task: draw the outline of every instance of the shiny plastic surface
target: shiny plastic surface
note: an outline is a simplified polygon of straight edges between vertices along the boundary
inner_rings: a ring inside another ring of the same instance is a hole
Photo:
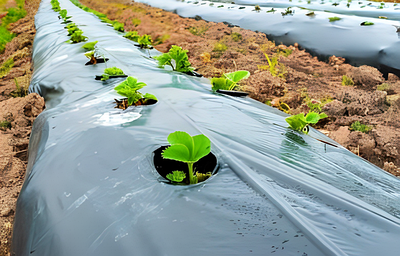
[[[111,79],[105,83],[92,78],[103,73],[105,63],[87,67],[81,44],[66,44],[67,34],[48,0],[44,0],[36,16],[37,33],[34,45],[34,73],[30,90],[41,93],[47,100],[47,108],[35,121],[29,147],[29,160],[25,183],[18,199],[12,247],[13,255],[23,256],[32,255],[44,256],[169,255],[173,256],[202,255],[352,255],[356,256],[398,255],[400,247],[400,183],[398,179],[358,157],[314,129],[307,135],[291,131],[284,121],[286,114],[249,98],[233,97],[212,92],[209,80],[158,68],[156,62],[150,58],[148,50],[141,50],[94,16],[79,9],[67,0],[58,1],[91,41],[97,40],[104,55],[109,58],[108,67],[114,66],[148,84],[142,91],[154,94],[159,99],[158,104],[124,110],[114,109],[113,99],[119,97],[112,88],[123,80]],[[212,152],[217,156],[220,167],[218,173],[202,184],[186,186],[172,186],[159,181],[160,177],[153,166],[152,151],[167,143],[168,134],[177,130],[185,131],[192,135],[203,133],[212,141]],[[337,146],[324,144],[314,138],[324,140]],[[160,54],[155,50],[151,50],[151,55]]]

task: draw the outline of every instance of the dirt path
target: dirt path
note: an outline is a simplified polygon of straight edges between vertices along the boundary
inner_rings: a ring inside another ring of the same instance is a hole
[[[8,74],[0,79],[0,124],[8,124],[0,128],[0,225],[1,229],[0,238],[0,256],[9,255],[9,249],[11,241],[12,224],[14,217],[16,201],[23,183],[27,162],[27,152],[30,134],[33,121],[44,108],[44,101],[38,94],[31,94],[25,97],[12,97],[16,92],[16,83],[23,88],[28,88],[32,74],[31,67],[31,53],[34,35],[35,35],[34,22],[34,16],[38,7],[39,1],[27,1],[25,8],[29,11],[27,16],[13,24],[10,24],[10,30],[17,35],[11,42],[7,44],[5,52],[0,57],[0,65],[12,58],[14,65]]]
[[[189,60],[198,72],[209,78],[238,70],[249,70],[252,76],[243,83],[244,90],[250,92],[250,97],[282,109],[287,104],[291,109],[290,113],[295,114],[313,109],[326,112],[329,116],[318,128],[350,150],[395,175],[400,177],[400,118],[400,79],[391,74],[386,82],[381,73],[373,67],[365,66],[356,68],[344,63],[344,58],[332,56],[327,63],[319,61],[296,45],[288,47],[268,41],[264,34],[229,26],[225,24],[185,18],[144,4],[123,0],[81,0],[82,4],[108,15],[109,19],[115,19],[124,23],[126,31],[136,30],[141,34],[150,34],[158,50],[165,52],[174,44],[189,50]],[[372,129],[367,133],[349,130],[350,126],[357,121],[368,126]],[[271,72],[265,54],[271,59],[277,58],[276,68]],[[342,82],[344,76],[351,78],[353,85],[343,86]]]

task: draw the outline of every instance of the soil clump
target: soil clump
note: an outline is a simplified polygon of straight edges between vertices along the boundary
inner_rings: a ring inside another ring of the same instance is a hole
[[[137,30],[139,34],[151,34],[155,48],[162,52],[167,52],[173,44],[188,50],[189,60],[196,71],[209,78],[238,70],[248,70],[252,75],[242,83],[242,89],[250,93],[250,97],[283,110],[285,105],[290,106],[290,115],[311,110],[328,114],[329,118],[317,127],[328,136],[336,140],[348,149],[396,176],[400,176],[400,118],[400,80],[397,76],[390,74],[388,80],[384,79],[382,74],[376,68],[368,66],[355,67],[345,63],[345,58],[331,56],[327,62],[323,62],[312,56],[296,44],[292,46],[277,45],[267,39],[266,35],[221,23],[207,22],[200,19],[190,19],[143,4],[125,0],[82,0],[81,3],[95,10],[106,14],[111,19],[124,23],[126,31]],[[358,131],[352,125],[357,121],[368,127],[369,131]]]
[[[9,30],[17,35],[12,41],[7,44],[4,53],[0,55],[0,67],[6,62],[12,60],[13,64],[11,70],[0,75],[0,190],[0,256],[4,256],[9,255],[11,240],[12,229],[17,199],[24,180],[28,157],[28,144],[33,122],[34,120],[45,107],[44,99],[35,93],[27,95],[27,89],[30,83],[32,73],[31,69],[32,65],[31,52],[35,34],[34,19],[40,1],[26,1],[25,8],[28,12],[27,16],[14,23],[9,25]]]

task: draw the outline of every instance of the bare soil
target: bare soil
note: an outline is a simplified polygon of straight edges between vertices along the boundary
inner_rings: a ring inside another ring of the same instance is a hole
[[[5,51],[0,57],[0,64],[12,57],[15,63],[8,75],[0,79],[0,122],[8,120],[11,124],[11,128],[0,128],[0,225],[1,229],[0,238],[0,256],[8,256],[11,242],[12,225],[14,218],[16,202],[24,180],[28,156],[27,150],[33,121],[44,108],[45,104],[43,98],[34,93],[24,97],[13,97],[10,95],[16,92],[16,81],[22,88],[28,88],[30,82],[32,71],[31,54],[33,39],[35,35],[34,22],[34,15],[37,10],[39,1],[27,1],[25,5],[29,15],[15,23],[10,25],[9,30],[18,35],[11,42],[6,45]]]
[[[238,70],[248,70],[252,75],[242,83],[244,91],[250,92],[250,97],[282,109],[287,103],[291,114],[310,111],[310,103],[317,103],[330,117],[317,126],[320,130],[350,150],[378,166],[395,175],[400,177],[400,158],[399,154],[400,144],[400,78],[389,73],[389,79],[385,81],[381,73],[375,68],[368,66],[354,67],[346,63],[342,57],[331,56],[328,62],[323,62],[312,56],[296,44],[292,46],[277,45],[267,39],[266,35],[221,23],[207,22],[200,19],[183,18],[176,14],[164,11],[147,5],[126,0],[81,0],[83,4],[125,24],[125,31],[137,30],[141,34],[150,34],[157,50],[167,52],[172,45],[177,45],[189,50],[189,60],[198,72],[209,78]],[[356,121],[371,126],[372,130],[367,133],[349,130],[350,125]],[[271,58],[278,56],[277,76],[271,75],[265,53]],[[342,86],[342,79],[345,74],[355,82],[353,86]],[[290,49],[292,53],[285,57],[282,53]]]

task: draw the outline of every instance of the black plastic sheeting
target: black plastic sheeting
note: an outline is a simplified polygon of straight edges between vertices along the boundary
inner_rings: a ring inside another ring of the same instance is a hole
[[[378,9],[381,3],[365,1],[352,1],[347,9],[347,1],[329,1],[323,2],[312,1],[308,4],[306,0],[280,1],[267,1],[251,0],[227,1],[187,1],[165,0],[137,0],[140,2],[169,11],[173,11],[184,17],[200,17],[208,21],[225,22],[255,31],[263,32],[278,43],[289,45],[296,43],[322,59],[326,59],[332,55],[343,57],[352,65],[370,65],[381,69],[383,73],[394,73],[400,76],[400,5],[395,7],[393,3],[385,3],[384,9]],[[293,15],[282,16],[287,7],[292,7]],[[376,24],[371,26],[360,26],[365,20]],[[338,21],[330,22],[328,18],[336,16],[342,19]],[[261,8],[260,12],[253,11],[257,3]],[[276,9],[275,13],[266,13],[272,8]],[[314,11],[314,16],[306,16],[310,11]],[[384,16],[389,19],[379,19],[378,16]]]
[[[30,89],[43,95],[47,101],[47,108],[35,121],[29,147],[29,160],[26,179],[18,200],[12,245],[13,255],[67,256],[86,255],[100,256],[107,255],[301,255],[398,255],[400,234],[400,180],[353,154],[314,129],[307,135],[289,130],[284,120],[287,115],[261,103],[248,98],[238,98],[211,92],[209,80],[158,68],[156,62],[148,56],[148,51],[139,49],[121,35],[89,13],[82,11],[66,0],[60,0],[61,7],[65,8],[90,41],[96,41],[108,59],[107,67],[116,66],[149,85],[141,91],[155,94],[160,101],[155,105],[131,108],[125,111],[114,108],[113,99],[119,97],[112,88],[123,80],[96,81],[94,76],[101,74],[106,65],[85,66],[82,44],[66,44],[67,34],[47,0],[42,2],[36,17],[37,34],[34,45],[34,74]],[[163,183],[154,167],[152,153],[157,148],[167,144],[167,134],[177,130],[185,131],[192,135],[203,133],[212,141],[212,152],[218,157],[219,172],[202,184],[186,186],[174,186]],[[337,146],[321,143],[316,138],[326,141]],[[153,49],[151,55],[160,54]]]

